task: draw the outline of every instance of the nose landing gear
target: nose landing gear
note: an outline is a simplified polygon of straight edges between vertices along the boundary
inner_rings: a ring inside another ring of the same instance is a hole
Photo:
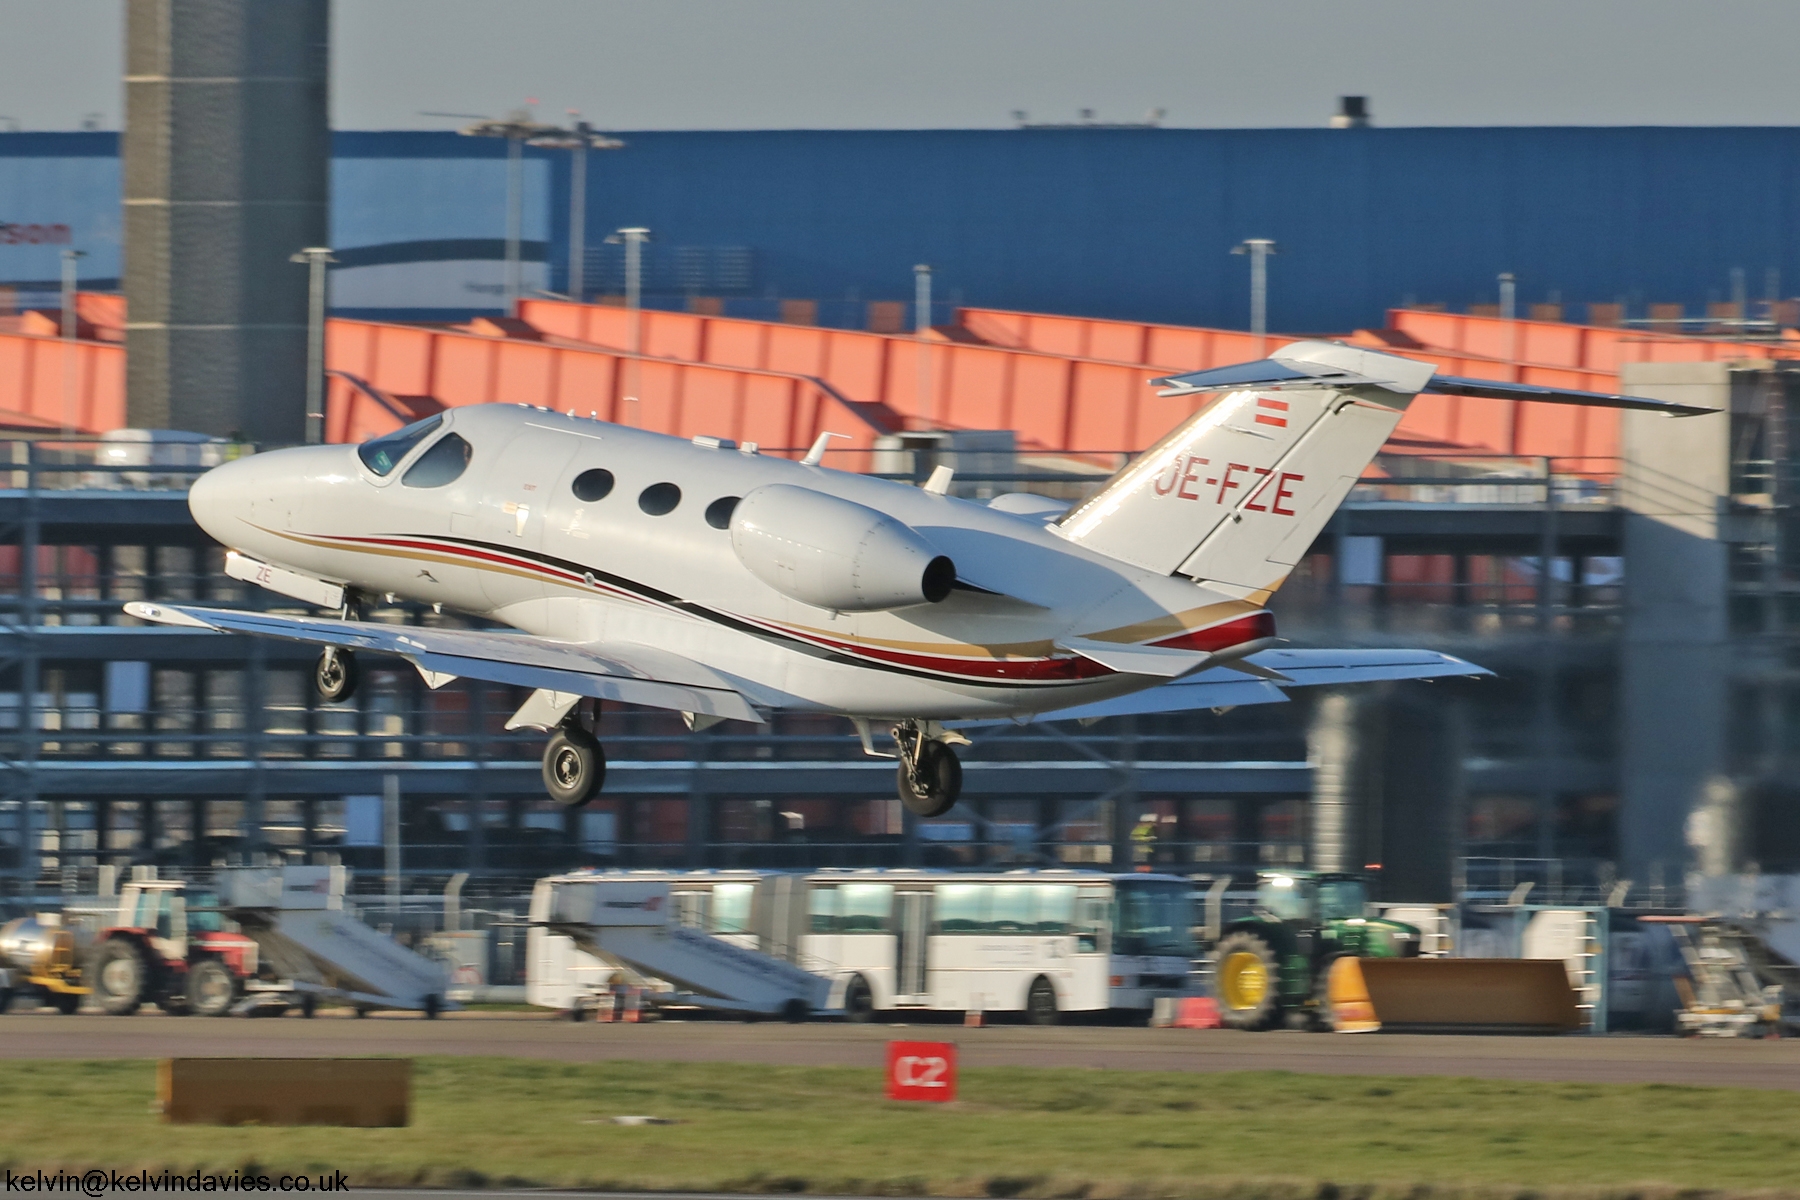
[[[558,726],[545,747],[542,764],[543,783],[550,796],[565,807],[575,808],[584,805],[600,792],[604,782],[606,763],[604,752],[598,740],[576,720],[572,718]]]
[[[924,818],[938,817],[950,811],[958,801],[962,785],[961,763],[952,747],[919,722],[909,720],[893,726],[892,734],[898,748],[900,761],[897,770],[897,791],[904,806],[917,816]]]

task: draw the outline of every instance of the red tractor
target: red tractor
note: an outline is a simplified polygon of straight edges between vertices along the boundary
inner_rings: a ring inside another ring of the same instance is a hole
[[[130,1015],[148,1000],[172,1015],[226,1016],[244,993],[246,983],[258,974],[258,946],[242,933],[228,932],[214,895],[195,892],[191,906],[181,881],[137,880],[122,887],[116,923],[98,934],[86,978],[101,1009],[111,1015]]]

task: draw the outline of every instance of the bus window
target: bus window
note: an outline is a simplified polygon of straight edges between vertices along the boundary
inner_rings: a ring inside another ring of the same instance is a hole
[[[941,884],[935,890],[936,931],[942,934],[965,934],[986,932],[988,899],[991,888],[980,884]]]
[[[1094,953],[1107,951],[1105,937],[1108,921],[1109,900],[1104,893],[1096,891],[1085,891],[1080,894],[1076,911],[1075,930],[1077,941],[1076,953]]]
[[[1035,886],[1022,883],[1003,883],[993,886],[986,928],[988,932],[1000,934],[1023,934],[1032,932],[1035,924]]]
[[[837,913],[838,893],[836,887],[825,887],[815,886],[810,889],[809,896],[810,932],[814,934],[829,934],[837,932]]]
[[[889,931],[894,889],[891,884],[842,884],[838,890],[841,901],[840,933],[876,933]]]
[[[1192,908],[1189,886],[1184,883],[1123,880],[1117,884],[1117,919],[1113,953],[1120,955],[1193,957]]]
[[[1074,885],[1054,884],[1036,886],[1035,930],[1039,935],[1067,935],[1073,922],[1076,891]]]
[[[1333,880],[1320,882],[1318,886],[1318,916],[1321,921],[1327,921],[1363,917],[1366,909],[1367,897],[1365,884],[1359,880]]]
[[[754,885],[749,883],[721,883],[714,886],[712,897],[712,932],[722,934],[751,933],[751,914]]]

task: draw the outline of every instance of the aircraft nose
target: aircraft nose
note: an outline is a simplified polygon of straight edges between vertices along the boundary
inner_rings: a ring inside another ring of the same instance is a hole
[[[219,465],[199,476],[190,487],[188,501],[190,512],[201,528],[216,540],[227,547],[241,546],[251,503],[252,459],[241,459]]]

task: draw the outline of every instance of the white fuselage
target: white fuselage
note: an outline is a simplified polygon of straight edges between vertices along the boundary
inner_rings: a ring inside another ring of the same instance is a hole
[[[189,497],[197,521],[221,543],[265,561],[360,589],[494,619],[541,637],[582,644],[651,646],[685,656],[727,677],[755,704],[770,710],[825,712],[859,717],[951,719],[1040,712],[1086,703],[1165,682],[1154,676],[1119,673],[1054,645],[1060,639],[1212,651],[1273,634],[1262,606],[1089,551],[1052,532],[1041,516],[1020,516],[902,484],[520,406],[483,405],[448,411],[434,439],[452,431],[473,446],[466,470],[451,483],[409,487],[404,476],[432,439],[380,476],[349,445],[285,449],[226,464],[201,478]],[[773,483],[806,488],[877,510],[910,527],[955,564],[960,586],[942,601],[882,611],[838,612],[802,603],[751,574],[734,550],[732,535],[705,518],[710,505]],[[613,473],[612,489],[600,500],[582,501],[572,488],[577,476],[598,468]],[[675,484],[681,495],[673,510],[652,516],[639,497],[656,484]]]

